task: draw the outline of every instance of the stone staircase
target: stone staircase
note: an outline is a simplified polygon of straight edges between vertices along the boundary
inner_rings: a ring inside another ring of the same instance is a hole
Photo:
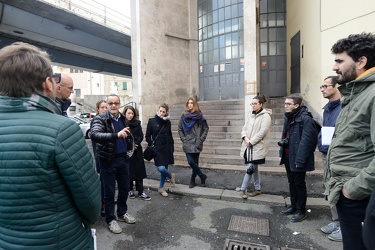
[[[209,132],[202,152],[200,156],[200,167],[205,168],[232,170],[244,170],[244,160],[240,155],[241,131],[244,124],[246,115],[245,112],[244,100],[223,100],[221,101],[205,101],[199,102],[199,106],[208,122],[209,128]],[[280,139],[283,126],[284,108],[283,109],[284,98],[270,98],[267,103],[267,108],[273,109],[272,122],[270,134],[270,145],[269,152],[266,158],[266,164],[262,165],[262,169],[269,171],[281,172],[285,171],[283,166],[279,165],[279,157],[278,155],[279,147],[277,143]],[[169,111],[171,118],[173,137],[175,141],[175,165],[180,166],[188,166],[185,154],[182,149],[182,143],[178,134],[178,124],[180,116],[184,109],[184,104],[174,105]],[[316,150],[316,169],[322,169],[322,163],[320,153]]]

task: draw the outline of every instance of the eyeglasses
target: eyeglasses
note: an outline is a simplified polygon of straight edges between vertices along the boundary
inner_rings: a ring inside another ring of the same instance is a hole
[[[259,105],[261,103],[250,103],[251,106],[255,105]]]
[[[56,73],[52,75],[51,78],[53,78],[55,82],[56,83],[60,83],[61,81],[61,73]]]
[[[285,106],[295,105],[296,104],[285,102],[284,105]]]
[[[116,106],[120,104],[119,102],[108,102],[108,104],[109,106],[116,105]]]
[[[71,92],[73,90],[73,86],[70,87],[64,86],[59,85],[62,87],[65,87],[69,89]]]
[[[322,85],[318,88],[323,89],[321,88],[326,89],[330,86],[334,86],[332,85]]]

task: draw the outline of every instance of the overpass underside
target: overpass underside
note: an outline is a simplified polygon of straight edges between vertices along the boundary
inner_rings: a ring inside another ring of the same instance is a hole
[[[98,73],[118,75],[132,77],[131,66],[131,40],[130,36],[86,19],[68,11],[36,0],[4,0],[0,2],[0,46],[3,47],[17,41],[21,41],[30,43],[47,50],[52,57],[53,62],[58,64],[67,65]]]

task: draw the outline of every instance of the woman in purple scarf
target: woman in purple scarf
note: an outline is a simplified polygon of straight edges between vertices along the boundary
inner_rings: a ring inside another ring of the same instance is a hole
[[[187,161],[192,169],[192,173],[189,188],[192,188],[196,186],[195,179],[197,175],[200,177],[202,186],[206,186],[205,182],[208,177],[204,174],[203,174],[199,166],[199,159],[200,153],[203,148],[203,143],[207,136],[209,128],[206,119],[204,118],[196,100],[193,98],[188,98],[185,104],[185,110],[181,116],[178,127],[178,131],[180,138],[183,143],[183,149],[186,154]]]

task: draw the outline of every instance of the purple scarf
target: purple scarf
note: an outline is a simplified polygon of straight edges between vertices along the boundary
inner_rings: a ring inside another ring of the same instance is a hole
[[[202,122],[206,121],[206,118],[203,117],[201,112],[200,111],[196,111],[193,113],[188,112],[190,111],[185,110],[183,114],[181,116],[183,129],[185,133],[191,130],[197,121],[198,122]]]

